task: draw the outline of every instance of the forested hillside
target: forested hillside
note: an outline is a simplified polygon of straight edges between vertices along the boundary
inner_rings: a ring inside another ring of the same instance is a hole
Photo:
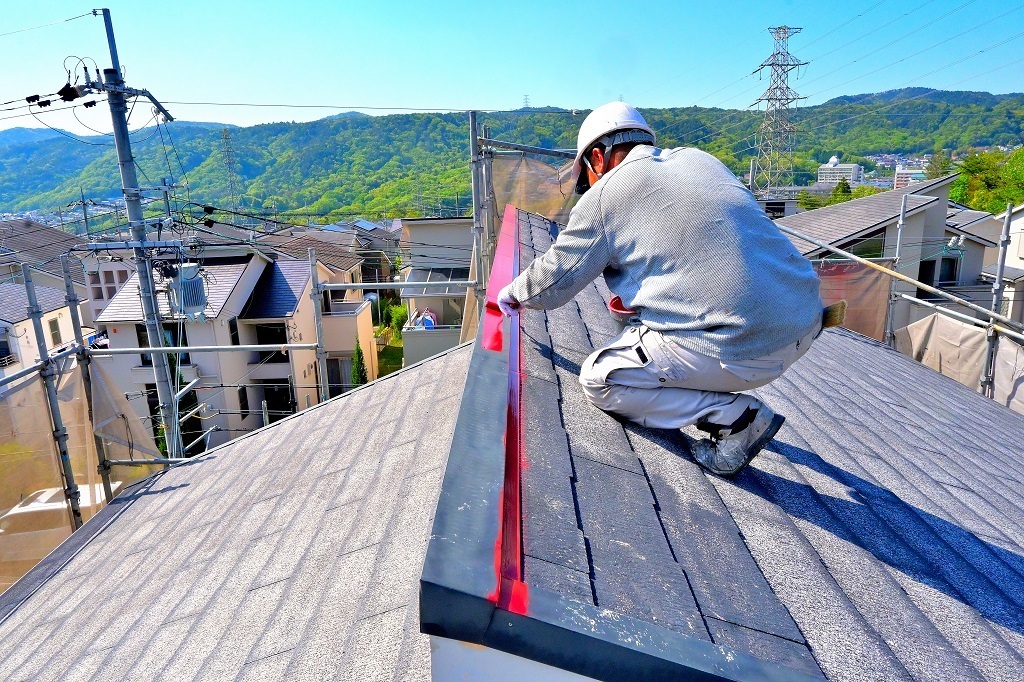
[[[468,129],[466,114],[419,114],[380,116],[345,114],[307,123],[276,123],[243,128],[229,127],[244,209],[297,217],[307,214],[334,219],[355,215],[374,217],[415,213],[425,208],[465,206],[469,188],[467,159]],[[908,90],[843,97],[797,112],[797,182],[810,182],[817,165],[837,153],[846,161],[877,152],[929,152],[938,147],[961,152],[974,147],[1020,144],[1024,138],[1024,95]],[[88,198],[119,196],[118,166],[108,137],[9,140],[0,145],[0,211],[49,209],[78,199],[80,185]],[[228,183],[220,125],[172,122],[165,131],[151,128],[135,132],[135,153],[143,184],[158,184],[161,177],[187,175],[193,201],[226,204]],[[761,115],[755,111],[690,108],[642,110],[659,135],[660,146],[695,145],[715,154],[739,174],[747,169]],[[482,115],[496,137],[543,147],[574,147],[576,131],[586,112],[534,109]]]

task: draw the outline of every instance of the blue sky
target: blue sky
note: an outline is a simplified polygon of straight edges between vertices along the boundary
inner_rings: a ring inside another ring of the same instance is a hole
[[[620,97],[639,106],[749,106],[768,84],[749,74],[772,52],[768,26],[787,24],[804,28],[790,43],[791,53],[811,62],[791,84],[814,105],[840,95],[912,86],[1005,93],[1024,91],[1024,2],[997,0],[893,0],[735,2],[632,2],[528,0],[500,3],[455,1],[339,0],[333,2],[308,0],[230,2],[178,0],[174,3],[110,0],[120,56],[130,86],[149,88],[178,118],[249,125],[268,121],[316,119],[337,112],[331,109],[219,107],[171,102],[226,102],[446,109],[499,109],[520,107],[526,94],[532,104],[586,109]],[[55,91],[65,80],[62,64],[67,54],[93,58],[103,67],[110,65],[101,18],[91,16],[35,30],[4,34],[86,13],[96,5],[79,2],[6,2],[0,27],[1,101]],[[21,110],[0,111],[0,128],[43,125]],[[98,107],[77,112],[85,126],[109,131],[108,114]],[[41,115],[49,124],[79,133],[89,132],[68,113]],[[133,127],[146,123],[148,110],[133,117]]]

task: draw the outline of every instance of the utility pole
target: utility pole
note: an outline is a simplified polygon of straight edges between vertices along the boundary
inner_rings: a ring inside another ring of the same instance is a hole
[[[84,191],[80,185],[80,190],[81,204],[83,216],[84,231],[83,235],[88,236],[89,232],[89,228],[87,207],[86,202],[84,196]]]
[[[792,173],[793,165],[792,152],[795,127],[791,120],[791,108],[801,97],[788,85],[788,76],[791,71],[807,64],[798,60],[788,52],[788,39],[803,29],[786,26],[769,28],[775,42],[774,53],[757,68],[754,73],[770,68],[770,86],[754,104],[765,102],[766,106],[764,119],[758,131],[757,144],[757,164],[752,168],[751,185],[757,198],[781,198],[780,187],[792,185]]]
[[[68,434],[62,420],[56,386],[53,362],[49,355],[42,320],[43,314],[38,302],[30,267],[23,263],[21,267],[29,305],[28,313],[32,320],[39,359],[43,364],[40,374],[43,381],[52,425],[52,435],[57,447],[60,466],[65,488],[65,494],[71,509],[73,529],[77,530],[83,523],[80,507],[80,490],[76,484],[68,449]]]
[[[127,105],[126,94],[148,97],[169,120],[171,115],[147,92],[126,88],[122,77],[109,8],[95,11],[102,12],[113,67],[103,71],[103,84],[91,81],[86,84],[94,89],[106,91],[112,118],[113,132],[132,240],[138,243],[133,249],[139,279],[140,293],[150,347],[159,348],[164,345],[163,330],[160,321],[149,254],[143,244],[147,236],[147,226],[145,221],[127,121]],[[168,356],[163,353],[152,353],[153,363],[161,420],[169,458],[177,458],[177,425],[173,419],[174,409]]]
[[[993,295],[991,310],[995,313],[1000,313],[1005,285],[1004,281],[1005,265],[1010,238],[1011,216],[1013,209],[1013,204],[1008,202],[999,244],[998,259],[992,291]],[[990,326],[987,332],[987,347],[985,368],[982,380],[982,388],[986,396],[992,398],[994,394],[994,371],[997,337],[995,330]]]

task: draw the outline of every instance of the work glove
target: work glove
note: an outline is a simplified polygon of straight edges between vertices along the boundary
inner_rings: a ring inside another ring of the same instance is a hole
[[[518,315],[520,306],[519,302],[515,299],[511,292],[511,283],[503,288],[498,294],[497,305],[503,314],[510,317]]]

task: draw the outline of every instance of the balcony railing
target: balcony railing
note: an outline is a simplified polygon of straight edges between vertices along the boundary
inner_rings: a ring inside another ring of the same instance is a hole
[[[19,363],[19,359],[17,355],[11,354],[0,358],[0,368],[4,368],[9,367],[15,365]]]

